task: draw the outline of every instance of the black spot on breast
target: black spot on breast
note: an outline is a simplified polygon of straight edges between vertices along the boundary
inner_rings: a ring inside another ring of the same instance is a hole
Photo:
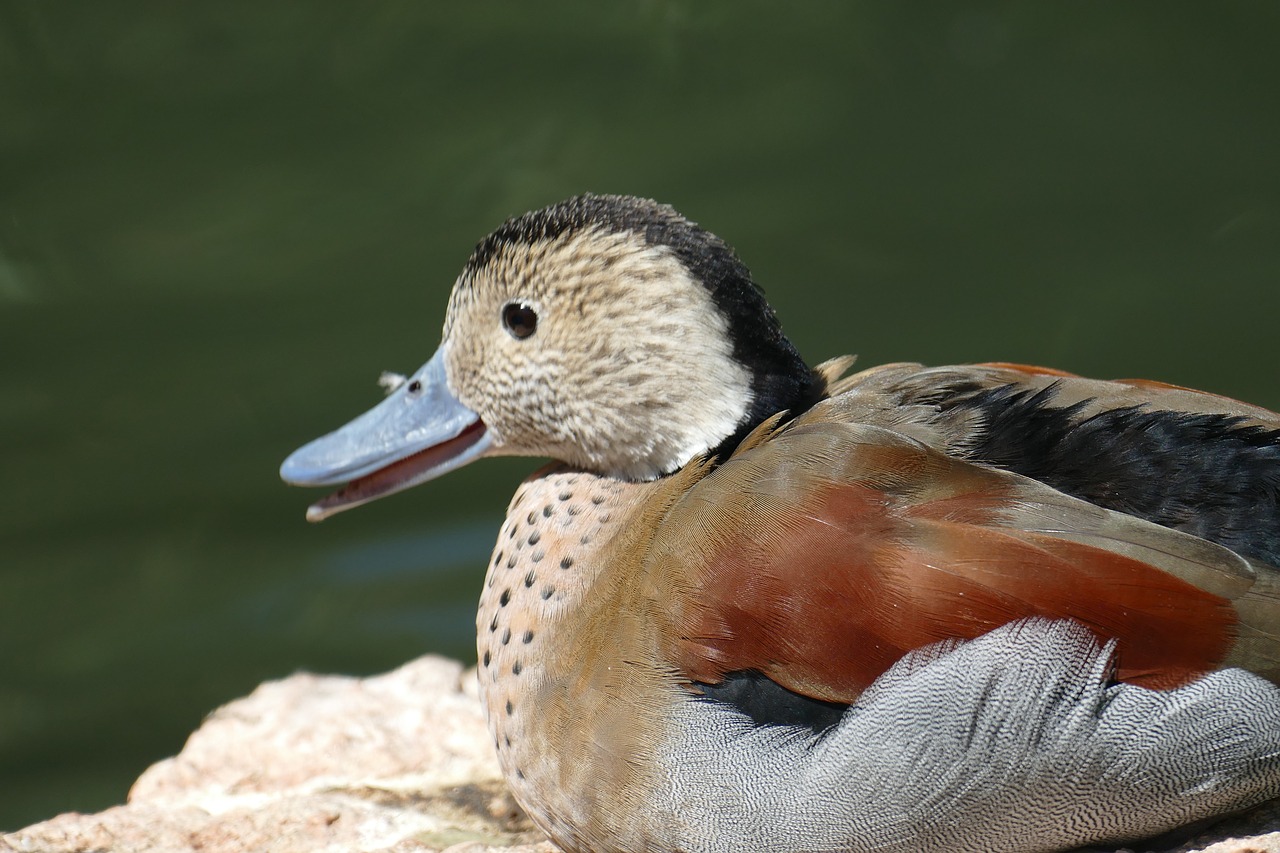
[[[486,650],[483,656],[483,664],[486,668],[490,665],[491,661],[491,656],[490,651]]]
[[[531,525],[534,523],[536,516],[535,512],[532,511],[527,515],[526,520],[527,524]]]
[[[555,588],[552,586],[545,586],[541,591],[540,595],[543,600],[549,600],[555,592]]]
[[[567,501],[572,499],[573,495],[572,491],[561,491],[558,495],[558,499],[563,502],[563,501]]]
[[[523,670],[523,666],[520,661],[516,661],[512,667],[512,671],[513,675],[519,676]]]
[[[507,561],[506,566],[507,569],[511,569],[515,567],[517,560],[516,556],[512,555]]]
[[[492,565],[495,567],[497,567],[503,559],[504,555],[503,551],[499,550],[494,557]]]
[[[501,636],[501,642],[503,645],[507,645],[511,638],[511,632],[509,628],[505,628]]]
[[[508,588],[501,593],[499,600],[500,607],[506,607],[509,603],[511,599],[511,590]]]
[[[523,635],[522,642],[527,645],[531,643],[534,637],[534,632],[531,630],[526,630]]]
[[[552,505],[548,504],[542,508],[542,514],[544,518],[550,518],[553,514],[554,510]]]
[[[560,568],[566,570],[572,567],[574,562],[572,556],[566,556],[561,559],[560,564]]]
[[[536,545],[540,541],[541,535],[539,531],[535,530],[528,537],[527,541],[530,546]]]
[[[498,623],[498,618],[496,614],[495,614],[490,623],[489,628],[489,632],[496,632]]]
[[[591,497],[591,501],[594,505],[599,506],[605,502],[605,497],[601,495],[595,495]]]
[[[758,726],[791,726],[809,729],[815,733],[826,731],[838,723],[849,706],[844,704],[817,700],[789,690],[755,670],[728,673],[718,684],[697,684],[706,699],[725,704],[746,715]]]
[[[508,716],[512,716],[514,708],[512,701],[508,700],[505,705],[505,711]]]
[[[530,570],[526,575],[524,579],[524,584],[526,588],[531,588],[536,580],[536,575],[534,571]]]

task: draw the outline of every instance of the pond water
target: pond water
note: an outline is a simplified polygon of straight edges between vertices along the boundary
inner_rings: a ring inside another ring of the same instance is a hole
[[[0,694],[0,829],[120,802],[142,768],[177,751],[204,714],[265,680],[302,669],[367,675],[431,651],[472,660],[473,610],[487,553],[510,494],[533,460],[489,461],[314,527],[302,519],[312,495],[280,485],[275,470],[288,451],[376,402],[379,370],[414,370],[435,349],[449,286],[476,241],[508,216],[584,190],[645,194],[670,202],[734,244],[811,360],[857,351],[862,362],[1016,360],[1102,376],[1150,376],[1278,407],[1280,280],[1280,7],[1259,3],[1165,6],[647,2],[628,4],[219,3],[215,5],[0,3]]]

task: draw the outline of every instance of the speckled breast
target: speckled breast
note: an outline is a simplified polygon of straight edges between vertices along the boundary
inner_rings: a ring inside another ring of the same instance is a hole
[[[610,718],[628,711],[601,697],[592,680],[601,667],[601,656],[612,652],[608,624],[590,624],[591,600],[608,552],[642,484],[630,484],[552,465],[527,479],[513,497],[490,562],[477,616],[480,692],[502,769],[510,787],[531,817],[561,845],[573,849],[583,840],[582,831],[611,809],[602,801],[613,794],[603,790],[610,779],[634,788],[634,745],[617,736],[617,728],[635,725]]]

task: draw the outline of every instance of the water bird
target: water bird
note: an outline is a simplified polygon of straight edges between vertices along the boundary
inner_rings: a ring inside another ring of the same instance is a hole
[[[1098,381],[1048,369],[1001,363],[940,367],[893,363],[850,374],[848,357],[809,367],[789,340],[748,270],[726,243],[661,203],[626,196],[583,195],[509,220],[477,245],[454,286],[437,352],[413,375],[383,378],[389,395],[369,412],[293,453],[280,468],[284,481],[303,486],[345,485],[307,510],[312,521],[427,481],[487,455],[551,457],[516,490],[490,560],[477,615],[479,680],[489,726],[507,783],[532,820],[566,851],[1044,851],[1146,838],[1280,796],[1280,502],[1280,414],[1222,397],[1151,381]]]

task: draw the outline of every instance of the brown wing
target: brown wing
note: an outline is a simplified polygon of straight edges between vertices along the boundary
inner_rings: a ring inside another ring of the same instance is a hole
[[[1211,394],[1145,380],[1096,381],[1044,368],[1002,364],[925,368],[910,363],[875,368],[833,383],[833,420],[874,423],[908,434],[952,455],[1020,473],[1076,497],[1222,544],[1251,559],[1280,567],[1280,414]]]
[[[975,422],[960,416],[968,410],[952,411],[954,402],[984,391],[1007,387],[1034,392],[1052,388],[1054,406],[1064,408],[1081,404],[1075,417],[1082,420],[1101,412],[1134,406],[1193,415],[1215,414],[1243,418],[1243,423],[1271,430],[1280,429],[1280,413],[1215,394],[1146,379],[1095,380],[1051,368],[1009,363],[927,367],[914,363],[896,363],[874,367],[831,382],[831,397],[845,397],[846,407],[858,408],[864,420],[869,414],[875,424],[888,425],[880,419],[930,421],[946,441],[934,445],[957,450],[968,445]],[[832,371],[848,364],[842,360],[831,360]]]
[[[835,401],[829,401],[765,441],[758,436],[692,488],[664,517],[651,557],[654,574],[681,591],[666,636],[669,657],[694,682],[715,683],[728,673],[755,669],[798,694],[834,701],[850,701],[907,651],[941,640],[974,637],[1012,620],[1029,616],[1072,617],[1091,627],[1101,638],[1118,640],[1119,678],[1154,687],[1175,686],[1224,663],[1235,648],[1239,617],[1233,601],[1258,596],[1249,563],[1223,547],[1076,500],[1028,478],[958,460],[885,428],[831,421]],[[1273,666],[1277,641],[1266,629],[1250,655]],[[1275,625],[1278,610],[1270,592],[1253,620]]]

